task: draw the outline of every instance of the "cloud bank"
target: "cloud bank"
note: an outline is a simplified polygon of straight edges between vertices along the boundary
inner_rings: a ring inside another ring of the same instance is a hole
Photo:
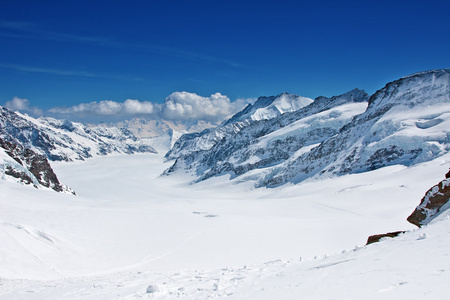
[[[153,114],[153,104],[147,101],[141,102],[137,100],[127,99],[125,102],[121,103],[109,100],[106,100],[98,102],[82,103],[74,106],[68,107],[56,107],[49,110],[50,113],[61,114],[73,114],[82,116],[86,115],[111,116],[129,115],[148,114]]]
[[[215,93],[209,97],[203,97],[194,93],[182,92],[174,92],[166,98],[165,102],[160,107],[160,115],[163,119],[172,120],[203,120],[213,122],[221,121],[240,110],[243,108],[244,104],[242,100],[233,102],[226,96],[219,93]]]
[[[4,106],[10,109],[15,111],[19,111],[27,113],[30,113],[34,115],[41,116],[43,115],[43,111],[40,109],[36,107],[30,106],[29,101],[28,99],[18,98],[20,97],[15,97],[11,100],[6,102]]]
[[[129,99],[123,102],[124,103],[108,100],[97,102],[83,103],[69,107],[56,107],[49,110],[52,114],[75,115],[79,117],[88,116],[101,116],[120,117],[143,116],[174,121],[193,121],[202,120],[210,122],[220,122],[241,110],[248,104],[254,102],[255,99],[241,99],[231,102],[228,97],[219,93],[215,93],[209,97],[200,96],[194,93],[184,92],[174,92],[166,98],[163,104],[154,103],[147,101],[142,101]]]

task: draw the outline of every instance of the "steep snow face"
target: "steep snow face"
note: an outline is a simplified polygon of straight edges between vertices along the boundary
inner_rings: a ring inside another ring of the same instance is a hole
[[[350,121],[352,117],[365,111],[368,98],[366,92],[355,90],[343,95],[331,98],[321,97],[309,105],[291,113],[286,113],[273,119],[256,121],[235,133],[225,136],[206,151],[190,151],[188,146],[183,156],[178,157],[173,166],[164,173],[169,174],[179,169],[191,170],[202,180],[221,174],[230,172],[233,177],[241,175],[253,169],[277,165],[285,162],[293,157],[298,156],[300,152],[337,134],[342,126]],[[241,115],[246,115],[244,110]]]
[[[36,119],[29,116],[0,107],[0,136],[5,140],[21,145],[47,157],[51,160],[60,160],[65,161],[82,160],[91,157],[116,153],[121,153],[130,154],[140,152],[146,152],[155,153],[156,151],[150,146],[134,136],[131,132],[125,129],[99,127],[89,127],[82,124],[64,120],[59,120],[52,118],[42,118]]]
[[[312,103],[314,101],[308,98],[286,93],[277,96],[267,97],[260,97],[253,105],[249,105],[231,118],[215,128],[205,130],[199,133],[195,133],[183,135],[166,154],[166,159],[176,159],[181,156],[189,154],[198,151],[203,151],[211,149],[217,143],[225,137],[233,136],[244,128],[258,121],[271,119],[289,112],[295,111]]]
[[[370,97],[368,110],[355,118],[341,129],[338,135],[334,136],[280,168],[275,168],[267,172],[259,184],[272,186],[290,181],[298,182],[315,175],[362,172],[390,165],[401,164],[408,166],[433,159],[448,152],[450,148],[450,70],[435,70],[411,75],[390,83]]]

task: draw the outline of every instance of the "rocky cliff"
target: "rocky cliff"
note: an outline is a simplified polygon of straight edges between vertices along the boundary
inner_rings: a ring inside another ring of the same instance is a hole
[[[53,189],[53,191],[76,194],[73,190],[66,186],[60,183],[56,175],[50,165],[46,157],[20,145],[6,141],[0,138],[0,176],[5,177],[9,177],[7,179],[22,183],[32,185],[37,188],[42,187]]]
[[[427,224],[435,218],[442,212],[450,208],[450,178],[448,178],[443,180],[439,183],[428,190],[425,195],[421,200],[420,204],[418,205],[414,211],[407,219],[411,223],[419,227]]]

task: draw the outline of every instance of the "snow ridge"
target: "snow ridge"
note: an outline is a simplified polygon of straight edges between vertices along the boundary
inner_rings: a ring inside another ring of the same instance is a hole
[[[38,119],[33,118],[27,115],[12,111],[4,107],[0,107],[0,136],[5,140],[21,145],[47,157],[49,160],[58,161],[67,161],[82,160],[92,157],[113,154],[157,153],[152,147],[136,137],[129,130],[122,128],[108,128],[100,126],[92,127],[87,126],[80,123],[46,117],[42,117]]]

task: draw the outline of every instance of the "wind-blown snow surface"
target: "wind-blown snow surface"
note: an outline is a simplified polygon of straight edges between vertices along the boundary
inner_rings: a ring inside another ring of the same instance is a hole
[[[369,172],[313,181],[308,180],[296,185],[286,185],[281,188],[251,190],[252,182],[239,184],[222,176],[192,185],[185,184],[193,178],[158,176],[167,167],[161,155],[139,154],[131,156],[98,157],[83,162],[53,163],[53,167],[61,180],[76,190],[79,196],[60,194],[0,180],[0,299],[176,299],[204,299],[218,297],[249,299],[443,299],[449,296],[450,264],[449,218],[444,216],[422,229],[416,229],[405,220],[429,188],[442,179],[450,163],[450,154],[408,168],[396,165]],[[400,237],[363,247],[369,235],[397,230],[410,230]]]

